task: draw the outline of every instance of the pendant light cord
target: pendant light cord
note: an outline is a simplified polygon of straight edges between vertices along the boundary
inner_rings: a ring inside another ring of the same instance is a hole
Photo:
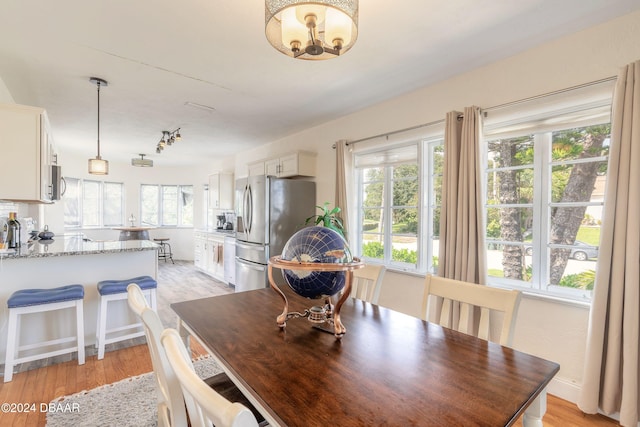
[[[97,83],[97,99],[98,103],[97,110],[97,157],[99,160],[100,156],[100,88],[101,84],[99,80]]]

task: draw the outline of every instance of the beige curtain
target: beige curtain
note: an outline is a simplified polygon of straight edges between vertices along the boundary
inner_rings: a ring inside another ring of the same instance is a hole
[[[445,154],[443,174],[438,269],[438,276],[481,284],[485,283],[486,248],[484,242],[483,212],[481,179],[480,118],[480,111],[478,107],[466,107],[462,116],[457,112],[449,112],[446,117],[444,150]]]
[[[339,215],[343,222],[345,234],[345,238],[349,241],[349,231],[351,228],[349,221],[349,201],[354,200],[352,194],[353,182],[353,164],[352,153],[347,141],[342,140],[335,143],[336,151],[336,179],[335,206],[338,206],[342,209]]]
[[[619,412],[621,426],[637,426],[640,390],[639,385],[640,265],[640,60],[623,68],[619,74],[614,94],[612,113],[611,143],[600,247],[596,270],[596,279],[590,315],[583,383],[578,405],[586,413],[596,413],[600,407],[607,414]]]

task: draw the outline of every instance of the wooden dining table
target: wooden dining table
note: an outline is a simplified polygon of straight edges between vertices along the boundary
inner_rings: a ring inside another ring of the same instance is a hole
[[[170,304],[179,317],[179,327],[183,336],[189,334],[200,342],[272,426],[509,426],[524,414],[524,426],[541,426],[546,406],[546,386],[560,368],[558,364],[439,326],[393,310],[350,298],[342,305],[341,318],[348,332],[340,339],[316,327],[305,318],[289,318],[284,329],[277,326],[276,317],[282,310],[282,299],[270,288],[262,289]],[[290,311],[301,311],[317,303],[288,292]]]

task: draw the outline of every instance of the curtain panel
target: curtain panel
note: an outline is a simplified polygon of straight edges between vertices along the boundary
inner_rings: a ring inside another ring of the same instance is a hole
[[[353,226],[350,222],[350,214],[349,201],[354,200],[353,193],[353,165],[352,152],[346,140],[340,140],[335,143],[336,157],[336,177],[335,200],[335,206],[342,208],[339,216],[343,222],[345,239],[349,242],[349,233]]]
[[[612,111],[611,141],[600,248],[596,269],[596,278],[590,314],[583,381],[578,405],[585,413],[596,413],[599,408],[607,414],[619,413],[621,426],[637,426],[640,394],[639,384],[640,266],[640,60],[626,66],[620,71],[615,89]]]
[[[486,251],[483,221],[481,152],[480,141],[480,108],[474,106],[465,108],[463,115],[455,111],[447,113],[445,124],[444,161],[443,173],[438,270],[438,276],[475,283],[485,284]]]

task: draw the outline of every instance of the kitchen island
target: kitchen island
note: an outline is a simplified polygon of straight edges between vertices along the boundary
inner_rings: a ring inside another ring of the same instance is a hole
[[[157,252],[159,245],[151,241],[143,240],[111,241],[87,241],[80,235],[57,238],[51,241],[40,240],[24,245],[17,251],[0,251],[0,364],[4,361],[6,348],[8,315],[7,300],[14,291],[21,289],[34,288],[47,289],[72,284],[81,284],[85,287],[84,314],[85,342],[87,346],[94,346],[95,340],[99,296],[96,286],[99,281],[109,279],[125,279],[143,275],[147,275],[157,279]],[[72,309],[51,313],[38,313],[24,317],[21,330],[22,335],[21,342],[25,344],[53,338],[61,334],[72,335],[75,326],[75,314]],[[108,328],[119,326],[135,319],[129,310],[126,301],[121,301],[122,304],[111,303],[109,307]]]

